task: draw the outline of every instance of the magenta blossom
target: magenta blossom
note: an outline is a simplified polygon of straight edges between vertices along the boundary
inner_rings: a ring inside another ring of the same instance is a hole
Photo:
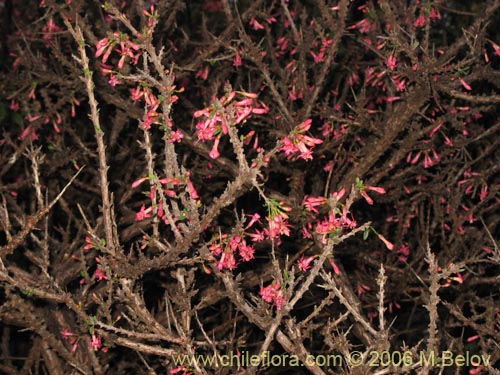
[[[311,264],[315,257],[313,256],[305,258],[303,254],[302,256],[297,262],[298,266],[301,271],[306,272],[311,268]]]

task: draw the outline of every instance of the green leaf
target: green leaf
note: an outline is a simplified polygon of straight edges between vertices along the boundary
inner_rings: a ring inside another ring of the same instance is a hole
[[[290,276],[287,270],[284,270],[283,272],[284,276],[284,280],[287,282],[291,281],[290,280]]]
[[[367,239],[369,236],[370,232],[370,228],[369,228],[365,229],[365,230],[363,234],[363,239],[366,240],[367,240]]]
[[[364,190],[364,185],[363,180],[362,180],[358,177],[356,177],[356,184],[358,189],[360,190]]]

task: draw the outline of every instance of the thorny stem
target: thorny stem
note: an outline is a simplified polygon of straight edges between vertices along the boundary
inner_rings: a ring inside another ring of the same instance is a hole
[[[94,90],[95,85],[92,77],[93,73],[90,69],[89,60],[85,48],[85,40],[77,19],[74,27],[65,15],[63,15],[64,22],[70,32],[77,43],[80,55],[79,61],[83,69],[84,74],[83,77],[90,106],[91,112],[91,119],[94,129],[98,149],[99,171],[101,193],[103,206],[102,211],[104,222],[106,241],[106,249],[114,256],[119,245],[119,240],[114,238],[113,231],[113,223],[111,211],[112,207],[109,190],[109,184],[107,174],[108,168],[106,154],[106,149],[104,141],[104,132],[100,124],[98,103],[95,97]]]

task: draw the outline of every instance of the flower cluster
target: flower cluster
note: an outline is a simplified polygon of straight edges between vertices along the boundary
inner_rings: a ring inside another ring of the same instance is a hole
[[[189,192],[190,196],[193,200],[199,200],[199,195],[188,175],[184,178],[175,178],[177,177],[159,179],[159,182],[166,187],[162,191],[163,194],[169,197],[177,197],[177,193],[174,187],[179,186],[186,186],[186,190]],[[137,213],[136,211],[135,221],[141,221],[153,217],[153,206],[146,207],[143,203]],[[163,202],[160,202],[157,208],[156,215],[163,220],[165,224],[170,225],[164,207]],[[135,188],[139,186],[144,182],[150,178],[146,177],[143,177],[131,183],[132,188]],[[152,199],[156,198],[157,192],[157,186],[151,186],[150,198]]]
[[[307,272],[311,267],[311,265],[312,261],[316,258],[313,256],[307,257],[307,258],[302,255],[300,259],[297,262],[298,268],[303,272]]]
[[[345,229],[352,229],[357,227],[357,222],[352,218],[352,214],[344,207],[342,210],[336,209],[330,210],[327,216],[322,220],[317,223],[316,229],[316,233],[320,234],[322,239],[321,241],[324,245],[327,241],[327,237],[331,235],[336,236],[340,235]]]
[[[228,269],[232,270],[236,268],[236,259],[235,255],[238,254],[241,261],[246,262],[254,258],[254,254],[255,248],[251,245],[247,244],[246,240],[239,235],[228,236],[227,234],[222,234],[214,241],[212,243],[209,248],[212,254],[216,259],[217,267],[219,270]]]
[[[287,213],[291,211],[291,208],[287,206],[283,203],[271,198],[267,200],[266,205],[267,205],[268,213],[266,219],[268,223],[268,228],[264,229],[265,236],[269,239],[278,239],[282,235],[290,236],[290,225],[288,222],[289,217]]]
[[[323,142],[321,139],[311,137],[305,134],[310,128],[312,123],[312,119],[308,119],[294,128],[290,134],[284,138],[283,143],[280,150],[286,153],[288,159],[290,159],[295,155],[293,154],[299,153],[298,158],[306,160],[313,160],[312,152],[313,148],[317,145]]]
[[[185,137],[179,130],[172,130],[172,121],[166,120],[158,110],[163,100],[167,101],[169,105],[177,102],[179,98],[176,94],[184,91],[184,88],[177,89],[176,85],[171,85],[168,89],[164,89],[169,93],[165,96],[160,97],[154,93],[152,89],[142,82],[136,88],[131,90],[131,97],[134,102],[143,99],[146,105],[146,113],[141,124],[144,129],[149,130],[153,124],[165,126],[165,131],[166,129],[170,143],[179,142]],[[173,81],[176,77],[172,77]]]
[[[322,239],[322,243],[326,244],[328,236],[337,236],[343,233],[345,229],[353,229],[357,227],[357,223],[345,205],[341,208],[337,207],[337,203],[345,194],[345,188],[337,192],[332,192],[330,199],[323,197],[319,197],[305,196],[302,203],[304,211],[304,215],[307,215],[309,224],[302,229],[302,233],[305,238],[312,238],[311,231],[313,227],[311,223],[316,222],[315,232],[320,235]],[[312,261],[303,260],[299,265],[300,270],[306,271],[308,267],[303,267]],[[327,215],[321,214],[318,208],[321,206],[330,207]]]
[[[102,57],[102,62],[106,63],[113,51],[119,54],[120,58],[117,65],[118,69],[122,69],[126,59],[128,57],[133,65],[136,65],[141,54],[140,47],[137,43],[132,42],[126,34],[115,32],[110,37],[106,37],[98,41],[96,45],[96,57]]]
[[[228,134],[230,126],[234,126],[243,123],[253,114],[264,114],[268,112],[269,108],[261,102],[256,100],[258,96],[254,93],[243,92],[239,91],[230,91],[219,99],[214,97],[211,105],[194,113],[194,117],[199,119],[196,126],[198,139],[202,141],[210,140],[214,140],[214,144],[209,156],[214,159],[220,156],[218,149],[221,137]],[[238,94],[242,99],[235,101]]]
[[[356,179],[356,184],[361,196],[362,196],[369,205],[373,205],[374,202],[372,198],[367,194],[367,190],[373,191],[379,194],[385,194],[386,192],[384,188],[380,187],[371,186],[365,185],[361,179],[357,178]]]
[[[70,344],[72,348],[70,352],[75,353],[78,347],[78,337],[72,332],[68,329],[66,328],[61,331],[61,333],[62,337]]]
[[[269,285],[267,287],[261,286],[259,293],[264,301],[270,303],[274,303],[278,311],[282,309],[286,302],[282,288],[280,282],[275,280]]]
[[[72,346],[71,353],[75,353],[78,347],[79,340],[80,340],[78,336],[66,328],[61,331],[61,336]],[[108,348],[107,346],[103,346],[101,338],[96,335],[92,328],[90,347],[95,351],[102,350],[103,352],[107,352]]]

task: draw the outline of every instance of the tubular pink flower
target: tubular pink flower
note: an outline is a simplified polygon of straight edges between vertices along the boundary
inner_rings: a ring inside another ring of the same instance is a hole
[[[95,272],[95,278],[100,281],[103,280],[108,280],[109,278],[109,277],[106,272],[106,271],[99,267],[98,266]]]
[[[297,262],[299,269],[304,272],[308,271],[311,268],[311,264],[315,257],[313,256],[306,258],[305,258],[303,254],[302,256]]]
[[[320,212],[316,209],[317,206],[321,206],[327,202],[327,199],[323,197],[309,197],[305,196],[303,201],[302,204],[306,209],[307,211],[316,213]]]
[[[253,246],[249,245],[248,246],[244,240],[243,242],[239,247],[239,254],[244,261],[249,261],[252,259],[254,259],[254,254],[255,250]]]
[[[258,22],[255,18],[252,18],[250,21],[250,26],[252,26],[254,30],[259,30],[264,29],[264,26]]]
[[[472,87],[466,82],[461,78],[460,77],[460,81],[463,86],[466,90],[471,91],[472,89]]]
[[[100,349],[102,345],[102,343],[101,339],[94,334],[92,334],[91,337],[91,344],[90,342],[91,348],[95,351],[96,351]]]
[[[394,249],[394,245],[383,236],[384,235],[378,234],[379,239],[382,240],[387,248],[392,251]]]
[[[95,56],[98,57],[100,57],[104,52],[104,51],[108,46],[110,41],[109,38],[106,37],[98,41],[96,45],[96,52]]]
[[[337,266],[333,259],[329,259],[329,262],[333,269],[335,274],[337,275],[341,274],[339,267]]]
[[[387,57],[386,61],[386,65],[388,69],[393,70],[397,67],[397,60],[395,56],[393,55],[391,55]]]
[[[300,133],[303,133],[309,130],[311,126],[312,122],[312,119],[307,119],[296,127],[295,130]]]
[[[360,194],[365,200],[369,205],[373,205],[374,201],[373,200],[366,192],[367,191],[360,191]]]
[[[233,62],[233,66],[235,66],[237,68],[241,66],[242,66],[242,61],[241,56],[238,51],[236,51],[235,56]]]
[[[61,331],[61,333],[62,337],[67,340],[70,339],[76,335],[70,331],[66,328]]]
[[[139,212],[136,213],[135,221],[141,221],[147,218],[150,218],[151,216],[152,207],[145,208],[145,205],[142,205]]]
[[[369,190],[374,191],[380,194],[386,194],[386,190],[384,188],[380,187],[368,186],[364,186]]]
[[[213,159],[217,159],[220,155],[219,150],[218,152],[218,147],[220,140],[220,138],[216,138],[213,146],[211,152],[210,150],[209,156]]]
[[[245,228],[246,229],[250,228],[255,222],[261,223],[260,222],[260,220],[261,216],[257,213],[253,213],[255,214],[248,215],[251,219],[250,221]]]
[[[131,186],[133,188],[135,188],[142,184],[145,181],[149,179],[146,177],[143,178],[141,178],[133,182]]]

